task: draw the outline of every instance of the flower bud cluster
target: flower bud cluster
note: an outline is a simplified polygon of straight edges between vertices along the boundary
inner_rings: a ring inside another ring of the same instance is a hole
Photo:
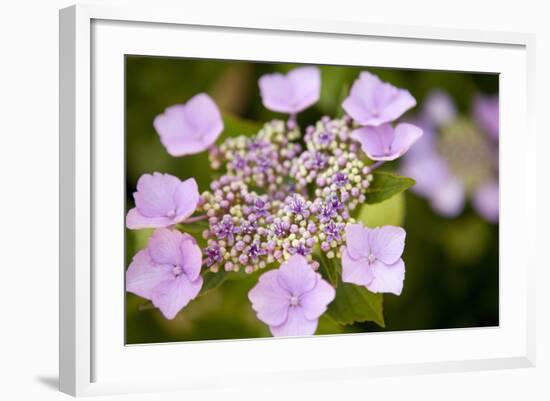
[[[294,254],[305,256],[316,268],[319,263],[313,260],[314,252],[321,252],[329,258],[340,256],[339,251],[344,242],[345,225],[352,222],[351,213],[357,206],[365,201],[365,192],[372,179],[369,168],[363,161],[358,144],[350,139],[351,123],[348,119],[332,119],[324,117],[313,126],[308,127],[304,136],[305,151],[299,143],[300,133],[298,129],[281,121],[274,121],[267,124],[253,137],[240,137],[228,139],[219,147],[211,151],[211,164],[216,168],[225,167],[225,174],[211,184],[211,190],[202,195],[201,207],[208,215],[209,228],[202,233],[208,244],[205,250],[206,263],[212,271],[238,271],[242,268],[248,273],[264,268],[271,263],[287,261]]]

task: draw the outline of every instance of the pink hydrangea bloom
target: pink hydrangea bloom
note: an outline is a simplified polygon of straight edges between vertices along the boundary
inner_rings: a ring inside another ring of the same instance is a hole
[[[168,153],[173,156],[180,156],[199,153],[210,147],[216,140],[223,130],[224,126],[221,114],[217,106],[211,98],[206,94],[200,93],[191,98],[187,103],[175,105],[167,108],[164,113],[157,116],[154,121],[154,127],[160,137],[161,142],[165,147]]]
[[[260,277],[257,285],[249,292],[248,296],[259,319],[268,325],[274,336],[300,336],[313,335],[317,327],[319,317],[326,311],[328,305],[335,297],[335,289],[309,266],[306,258],[296,253],[278,269],[266,272]]]
[[[274,73],[263,75],[259,80],[260,92],[264,106],[273,111],[294,115],[302,111],[318,101],[321,87],[320,70],[316,67],[297,67],[286,74]]]
[[[179,311],[197,296],[203,285],[203,280],[200,274],[202,262],[202,253],[192,236],[177,231],[162,228],[156,230],[150,239],[147,247],[135,255],[126,273],[126,290],[139,296],[151,300],[167,319],[173,319]]]
[[[136,207],[129,210],[126,219],[126,224],[129,229],[136,229],[165,227],[173,225],[183,221],[193,214],[199,202],[199,195],[197,183],[192,177],[182,182],[176,177],[168,174],[154,173],[153,175],[149,174],[145,174],[140,177],[137,184],[137,191],[133,194]]]
[[[362,149],[370,159],[380,161],[389,161],[397,159],[408,151],[411,147],[422,136],[423,130],[414,125],[406,123],[400,123],[394,129],[390,123],[377,126],[367,126],[359,128],[353,131],[351,136],[361,143]]]
[[[354,83],[351,89],[350,94],[344,101],[342,105],[345,111],[359,124],[365,126],[378,126],[395,120],[408,110],[416,105],[416,101],[409,91],[397,88],[390,84],[382,81],[376,76],[364,70]]]
[[[405,266],[401,256],[404,249],[406,232],[400,227],[388,226],[371,229],[364,227],[360,224],[351,224],[346,227],[346,245],[342,253],[342,281],[367,287],[371,292],[388,292],[398,295],[402,292],[405,270]]]

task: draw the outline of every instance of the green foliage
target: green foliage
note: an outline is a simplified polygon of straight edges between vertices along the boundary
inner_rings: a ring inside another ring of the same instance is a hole
[[[374,204],[382,202],[406,190],[415,184],[415,180],[410,178],[397,175],[392,173],[379,171],[375,171],[373,174],[373,179],[369,187],[366,191],[366,203],[370,204]]]
[[[363,287],[351,284],[341,282],[336,289],[336,299],[329,305],[327,313],[331,319],[340,324],[347,325],[359,322],[372,321],[382,327],[385,327],[383,312],[383,296],[379,293],[375,294]]]
[[[374,204],[364,204],[358,208],[356,216],[357,221],[370,228],[379,227],[385,225],[402,225],[405,215],[405,200],[404,193],[400,193],[382,202]]]
[[[223,113],[224,129],[221,136],[217,141],[218,144],[222,143],[226,138],[239,136],[241,135],[250,136],[258,132],[262,128],[262,124],[252,121],[237,117],[228,113]]]
[[[203,276],[203,286],[199,295],[201,296],[208,292],[217,288],[228,278],[229,273],[224,271],[220,271],[215,273],[209,271],[205,271],[202,276]]]

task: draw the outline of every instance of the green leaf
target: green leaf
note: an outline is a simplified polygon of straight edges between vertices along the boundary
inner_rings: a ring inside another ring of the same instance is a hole
[[[415,184],[415,180],[410,178],[397,175],[392,173],[379,171],[375,171],[373,174],[373,179],[366,191],[366,203],[373,204],[382,202],[406,190]]]
[[[327,315],[337,323],[346,325],[358,322],[372,321],[382,327],[385,327],[383,312],[383,296],[380,292],[376,294],[371,292],[364,287],[342,282],[336,289],[336,296],[334,301],[328,305]]]
[[[217,142],[218,144],[222,142],[225,138],[241,136],[241,135],[250,136],[257,133],[261,129],[263,125],[254,121],[243,119],[227,113],[224,113],[222,117],[224,124],[224,129],[222,134],[220,138]]]
[[[200,297],[206,293],[219,287],[228,277],[229,273],[225,271],[220,271],[216,273],[211,272],[207,270],[203,275],[203,286],[201,290]]]
[[[398,226],[403,224],[405,213],[405,200],[404,193],[399,193],[399,194],[379,203],[373,204],[364,204],[357,208],[357,212],[355,217],[357,221],[368,227],[372,228],[387,225],[393,225]]]
[[[320,271],[321,275],[325,278],[336,288],[339,283],[339,277],[341,273],[341,264],[338,258],[334,258],[330,259],[325,256],[324,252],[318,252],[318,256],[320,260]]]

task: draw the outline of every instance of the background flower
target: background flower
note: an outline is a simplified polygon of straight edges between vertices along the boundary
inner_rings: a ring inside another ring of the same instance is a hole
[[[200,273],[202,261],[202,255],[200,249],[191,236],[178,231],[161,228],[155,231],[148,244],[147,248],[140,251],[135,255],[126,273],[126,290],[151,301],[167,319],[173,319],[179,311],[198,295],[203,283]]]
[[[317,327],[319,317],[326,311],[327,305],[335,298],[335,289],[317,273],[312,270],[305,257],[296,254],[279,268],[265,273],[259,278],[258,283],[248,294],[253,308],[257,313],[258,318],[269,325],[271,331],[274,336],[300,336],[313,335]]]
[[[206,93],[200,93],[191,98],[187,103],[170,106],[161,114],[154,119],[154,126],[162,142],[169,154],[173,156],[180,156],[199,153],[205,150],[213,144],[223,130],[224,126],[220,112],[217,106],[211,98]]]
[[[126,219],[126,224],[128,228],[133,229],[165,227],[173,225],[183,221],[193,214],[199,201],[199,195],[196,181],[192,177],[182,182],[176,177],[169,174],[154,173],[152,174],[145,174],[140,177],[137,184],[137,192],[134,193],[135,207],[129,210]]]
[[[390,292],[400,296],[402,290],[405,271],[405,266],[401,256],[404,249],[406,232],[400,227],[388,226],[372,229],[366,228],[359,224],[351,224],[346,227],[346,247],[342,255],[342,281],[364,286],[373,292]]]
[[[300,67],[292,70],[286,74],[274,73],[263,75],[259,81],[259,86],[263,104],[267,108],[274,111],[293,115],[302,111],[318,101],[321,89],[320,72],[317,67]]]

